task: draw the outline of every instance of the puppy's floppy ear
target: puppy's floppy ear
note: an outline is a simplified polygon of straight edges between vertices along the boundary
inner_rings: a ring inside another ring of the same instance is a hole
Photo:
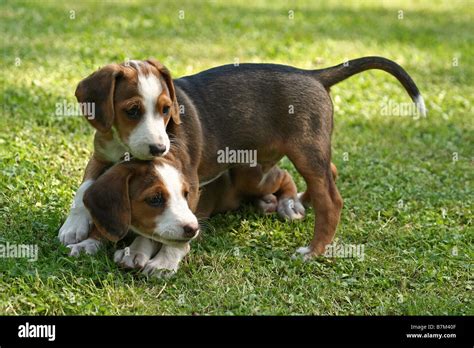
[[[95,72],[80,82],[76,88],[75,95],[79,103],[81,103],[83,115],[87,118],[94,128],[101,132],[108,132],[112,126],[114,119],[114,95],[116,79],[123,74],[122,66],[115,64],[110,64]],[[86,107],[83,103],[93,103],[94,109]],[[94,110],[94,114],[93,112],[87,110]]]
[[[147,60],[147,62],[157,68],[163,77],[167,85],[170,95],[173,104],[171,110],[171,116],[175,124],[179,124],[181,123],[178,103],[175,90],[173,80],[170,71],[162,64],[156,60],[151,58]]]
[[[83,200],[85,206],[91,214],[94,224],[103,236],[112,241],[117,241],[123,238],[127,234],[131,221],[131,207],[129,195],[129,182],[134,173],[133,167],[123,164],[117,164],[111,168],[94,182],[86,191],[84,195]]]

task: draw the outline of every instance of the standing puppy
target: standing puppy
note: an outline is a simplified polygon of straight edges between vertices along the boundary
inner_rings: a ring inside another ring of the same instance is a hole
[[[130,129],[141,129],[145,134],[148,123],[161,117],[164,129],[167,114],[173,109],[176,114],[166,129],[171,145],[175,139],[185,143],[185,150],[193,161],[190,168],[194,174],[193,181],[204,183],[212,182],[236,164],[218,162],[218,152],[227,148],[238,150],[256,150],[258,164],[261,169],[260,182],[283,156],[287,156],[307,183],[307,190],[301,197],[303,203],[311,204],[315,210],[316,220],[313,238],[308,247],[297,249],[306,259],[323,253],[327,244],[332,242],[340,216],[342,201],[331,172],[331,137],[333,126],[333,109],[329,91],[331,86],[353,75],[369,69],[381,69],[395,76],[405,88],[424,115],[425,111],[423,99],[411,77],[396,63],[382,57],[366,57],[353,60],[334,67],[318,70],[304,70],[282,65],[268,64],[246,64],[221,66],[190,76],[174,80],[162,77],[163,66],[154,60],[133,63],[139,75],[143,72],[143,79],[122,79],[124,67],[117,68],[106,75],[109,80],[95,93],[104,93],[108,86],[109,106],[95,122],[100,125],[110,134],[103,148],[122,147],[116,153],[128,148],[140,156],[144,156],[146,148],[141,145],[132,147],[131,139],[151,140],[149,136],[137,137]],[[277,205],[293,210],[298,196],[280,197]],[[198,189],[196,184],[189,193],[197,196]],[[158,88],[160,84],[165,87],[169,94]],[[87,93],[90,100],[94,100],[94,93]],[[181,112],[182,125],[178,113],[178,101]],[[138,86],[151,85],[146,91]],[[161,149],[166,153],[166,143]],[[127,127],[133,121],[134,127]],[[125,117],[131,119],[125,123]]]

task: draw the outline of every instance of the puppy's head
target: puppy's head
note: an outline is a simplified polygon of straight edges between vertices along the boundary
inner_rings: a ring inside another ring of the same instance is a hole
[[[131,154],[135,157],[143,160],[167,154],[170,147],[170,140],[165,130],[171,118],[176,124],[180,124],[179,110],[172,78],[167,68],[153,58],[146,61],[131,61],[121,64],[113,64],[105,66],[80,82],[75,93],[77,99],[82,107],[83,114],[99,132],[107,133],[111,131],[129,148]]]
[[[175,245],[189,242],[199,234],[199,225],[196,217],[189,208],[195,205],[196,197],[190,198],[191,185],[182,174],[179,168],[174,167],[172,162],[160,158],[153,161],[142,161],[134,160],[117,164],[112,167],[105,173],[85,192],[83,200],[92,217],[93,221],[99,232],[109,240],[116,241],[124,237],[130,229],[139,234],[165,244]]]

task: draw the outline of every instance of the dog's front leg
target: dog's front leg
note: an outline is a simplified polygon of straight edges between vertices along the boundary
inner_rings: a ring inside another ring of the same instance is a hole
[[[61,243],[65,245],[77,244],[87,238],[92,220],[90,215],[83,203],[83,197],[85,192],[93,183],[105,170],[112,163],[108,162],[102,161],[93,156],[90,160],[87,165],[82,183],[78,189],[75,196],[70,213],[65,222],[59,231],[58,237]]]
[[[153,259],[149,260],[145,266],[143,273],[148,276],[168,277],[174,274],[179,269],[179,264],[183,258],[187,255],[190,249],[189,243],[185,243],[184,245],[178,246],[163,245],[161,249]]]
[[[130,246],[124,249],[117,250],[114,255],[114,261],[122,267],[130,269],[142,269],[150,259],[160,249],[161,244],[150,239],[141,236],[137,236]]]
[[[90,232],[88,238],[82,241],[75,244],[70,244],[66,246],[70,249],[69,256],[79,256],[83,252],[87,254],[92,255],[96,254],[103,243],[103,239],[100,233],[97,229],[93,224]]]

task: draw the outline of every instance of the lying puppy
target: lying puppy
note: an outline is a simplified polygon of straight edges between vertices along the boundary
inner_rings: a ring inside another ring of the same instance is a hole
[[[190,209],[195,205],[190,196],[190,182],[187,177],[189,173],[180,158],[171,152],[167,156],[150,161],[134,160],[117,164],[105,173],[85,192],[84,203],[91,215],[94,222],[94,227],[89,238],[70,247],[73,255],[79,254],[82,250],[92,254],[97,250],[102,242],[102,235],[116,241],[117,231],[131,230],[139,235],[128,248],[116,251],[113,259],[124,268],[143,269],[144,274],[161,276],[165,273],[173,273],[177,271],[180,262],[190,249],[189,243],[199,234],[198,220]],[[196,209],[196,216],[207,217],[217,213],[236,209],[245,201],[254,201],[264,213],[276,211],[278,197],[296,194],[296,187],[291,177],[287,172],[275,167],[268,173],[265,180],[257,187],[248,184],[257,176],[258,168],[239,167],[230,170],[203,189]]]
[[[181,260],[189,251],[189,242],[199,234],[198,220],[191,210],[196,204],[189,195],[191,182],[187,179],[188,172],[182,166],[182,162],[163,157],[154,161],[142,161],[134,160],[117,164],[104,173],[84,194],[84,204],[90,213],[94,223],[94,228],[88,239],[71,246],[71,254],[75,255],[83,251],[90,253],[96,252],[100,245],[104,236],[113,241],[118,240],[116,236],[130,229],[139,235],[129,247],[130,254],[124,250],[115,252],[115,260],[126,267],[143,268],[146,274],[152,274],[163,270],[176,271]]]
[[[96,103],[96,115],[85,114],[97,129],[94,155],[86,170],[85,180],[76,194],[75,206],[60,232],[60,239],[66,244],[74,244],[86,238],[91,219],[81,202],[83,193],[109,164],[118,160],[126,152],[143,159],[166,154],[173,142],[180,141],[191,159],[189,166],[190,197],[197,202],[199,182],[204,185],[218,178],[235,164],[218,161],[218,152],[225,148],[257,151],[260,173],[255,182],[263,182],[267,174],[283,156],[287,156],[305,180],[308,189],[300,196],[303,203],[312,205],[315,211],[316,220],[313,238],[308,247],[298,249],[305,259],[324,253],[326,245],[332,242],[340,217],[342,201],[331,173],[331,137],[333,126],[333,109],[329,91],[331,86],[353,75],[369,69],[381,69],[395,76],[405,88],[423,115],[425,111],[423,99],[411,77],[396,63],[382,57],[365,57],[326,69],[316,70],[303,70],[287,66],[271,64],[243,64],[218,67],[173,81],[167,69],[153,59],[143,62],[133,61],[126,65],[109,65],[79,83],[76,95],[81,103]],[[280,197],[278,204],[282,211],[290,211],[290,218],[299,215],[295,203],[299,198],[295,195]],[[126,229],[109,229],[108,236],[119,239],[126,233]]]

